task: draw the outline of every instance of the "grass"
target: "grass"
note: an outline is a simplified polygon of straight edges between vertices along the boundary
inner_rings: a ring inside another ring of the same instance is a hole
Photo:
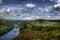
[[[25,21],[13,20],[14,21],[10,20],[0,20],[0,35],[2,35],[9,31],[13,28],[15,27],[16,28],[20,28],[20,33],[17,37],[12,39],[13,40],[60,40],[60,21],[58,22],[57,20],[56,22],[52,21],[39,21],[41,20],[35,21],[37,20],[33,21]]]
[[[13,27],[11,27],[7,25],[0,25],[0,36],[11,30]]]
[[[1,36],[9,31],[13,29],[13,25],[10,25],[10,23],[4,20],[0,20],[0,36]]]
[[[31,31],[33,30],[26,29],[21,33],[20,32],[19,36],[12,40],[60,40],[60,30],[59,32],[60,29],[56,29],[48,31],[44,30],[39,31],[37,30]]]
[[[46,21],[42,22],[36,21],[26,21],[23,26],[24,26],[28,27],[25,29],[15,38],[12,40],[60,40],[60,22],[52,22]]]
[[[13,29],[14,28],[19,28],[19,29],[23,26],[21,25],[23,21],[15,20],[8,20],[0,19],[0,36],[1,36],[6,33]]]

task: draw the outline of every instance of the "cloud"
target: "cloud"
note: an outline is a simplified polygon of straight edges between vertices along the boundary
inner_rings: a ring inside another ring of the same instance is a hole
[[[60,3],[60,0],[57,0],[57,3]]]
[[[35,5],[31,3],[29,4],[24,5],[29,8],[32,8],[36,6],[37,5]]]

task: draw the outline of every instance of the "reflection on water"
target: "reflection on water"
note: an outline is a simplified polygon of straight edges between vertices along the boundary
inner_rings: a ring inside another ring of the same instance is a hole
[[[15,28],[14,29],[0,37],[0,40],[13,40],[11,39],[15,37],[18,36],[19,32],[19,29]]]

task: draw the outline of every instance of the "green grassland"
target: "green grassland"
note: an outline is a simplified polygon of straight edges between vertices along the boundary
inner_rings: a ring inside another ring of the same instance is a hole
[[[19,28],[20,29],[20,33],[17,37],[12,39],[13,40],[60,40],[60,21],[54,21],[42,20],[44,21],[38,20],[34,20],[28,21],[14,20],[2,20],[1,18],[0,23],[0,36],[8,32],[14,28]]]
[[[0,36],[6,33],[12,29],[13,29],[13,27],[6,25],[0,25]]]
[[[14,20],[10,20],[0,19],[0,36],[1,36],[6,33],[10,31],[14,28],[19,28],[19,30],[22,26],[23,28],[22,23],[24,23],[24,21]]]
[[[56,21],[58,22],[48,21],[41,21],[43,22],[39,21],[28,21],[24,22],[24,25],[22,25],[28,28],[26,28],[15,38],[12,40],[60,40],[60,22]]]
[[[5,20],[0,20],[0,36],[1,36],[9,31],[13,29],[13,25],[10,25],[9,22],[8,22]]]

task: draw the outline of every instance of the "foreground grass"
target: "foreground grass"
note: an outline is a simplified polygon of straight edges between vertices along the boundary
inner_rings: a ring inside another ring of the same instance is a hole
[[[37,21],[36,20],[34,21],[20,21],[16,20],[18,21],[14,20],[13,21],[11,20],[0,20],[0,35],[2,35],[9,31],[13,28],[15,27],[16,28],[20,28],[20,34],[15,38],[12,40],[60,40],[60,22],[56,21],[58,22],[46,21],[39,21],[41,20]]]
[[[14,28],[7,25],[0,25],[0,36],[4,34],[12,29]]]
[[[50,22],[44,21],[46,22],[34,21],[27,21],[29,22],[25,22],[24,25],[24,26],[28,28],[25,29],[15,38],[12,40],[60,40],[60,22]]]
[[[23,21],[15,20],[8,20],[0,19],[0,36],[1,36],[6,33],[10,31],[14,28],[19,28],[19,29],[23,26],[21,25]]]
[[[6,33],[13,29],[13,25],[9,25],[11,24],[5,20],[0,20],[0,36],[1,36]]]
[[[25,29],[22,33],[21,32],[19,36],[12,40],[60,40],[60,30],[59,32],[60,29],[56,29],[52,28],[55,30],[48,30],[50,31],[44,30],[39,30],[41,31],[36,30],[32,31],[33,30]]]

